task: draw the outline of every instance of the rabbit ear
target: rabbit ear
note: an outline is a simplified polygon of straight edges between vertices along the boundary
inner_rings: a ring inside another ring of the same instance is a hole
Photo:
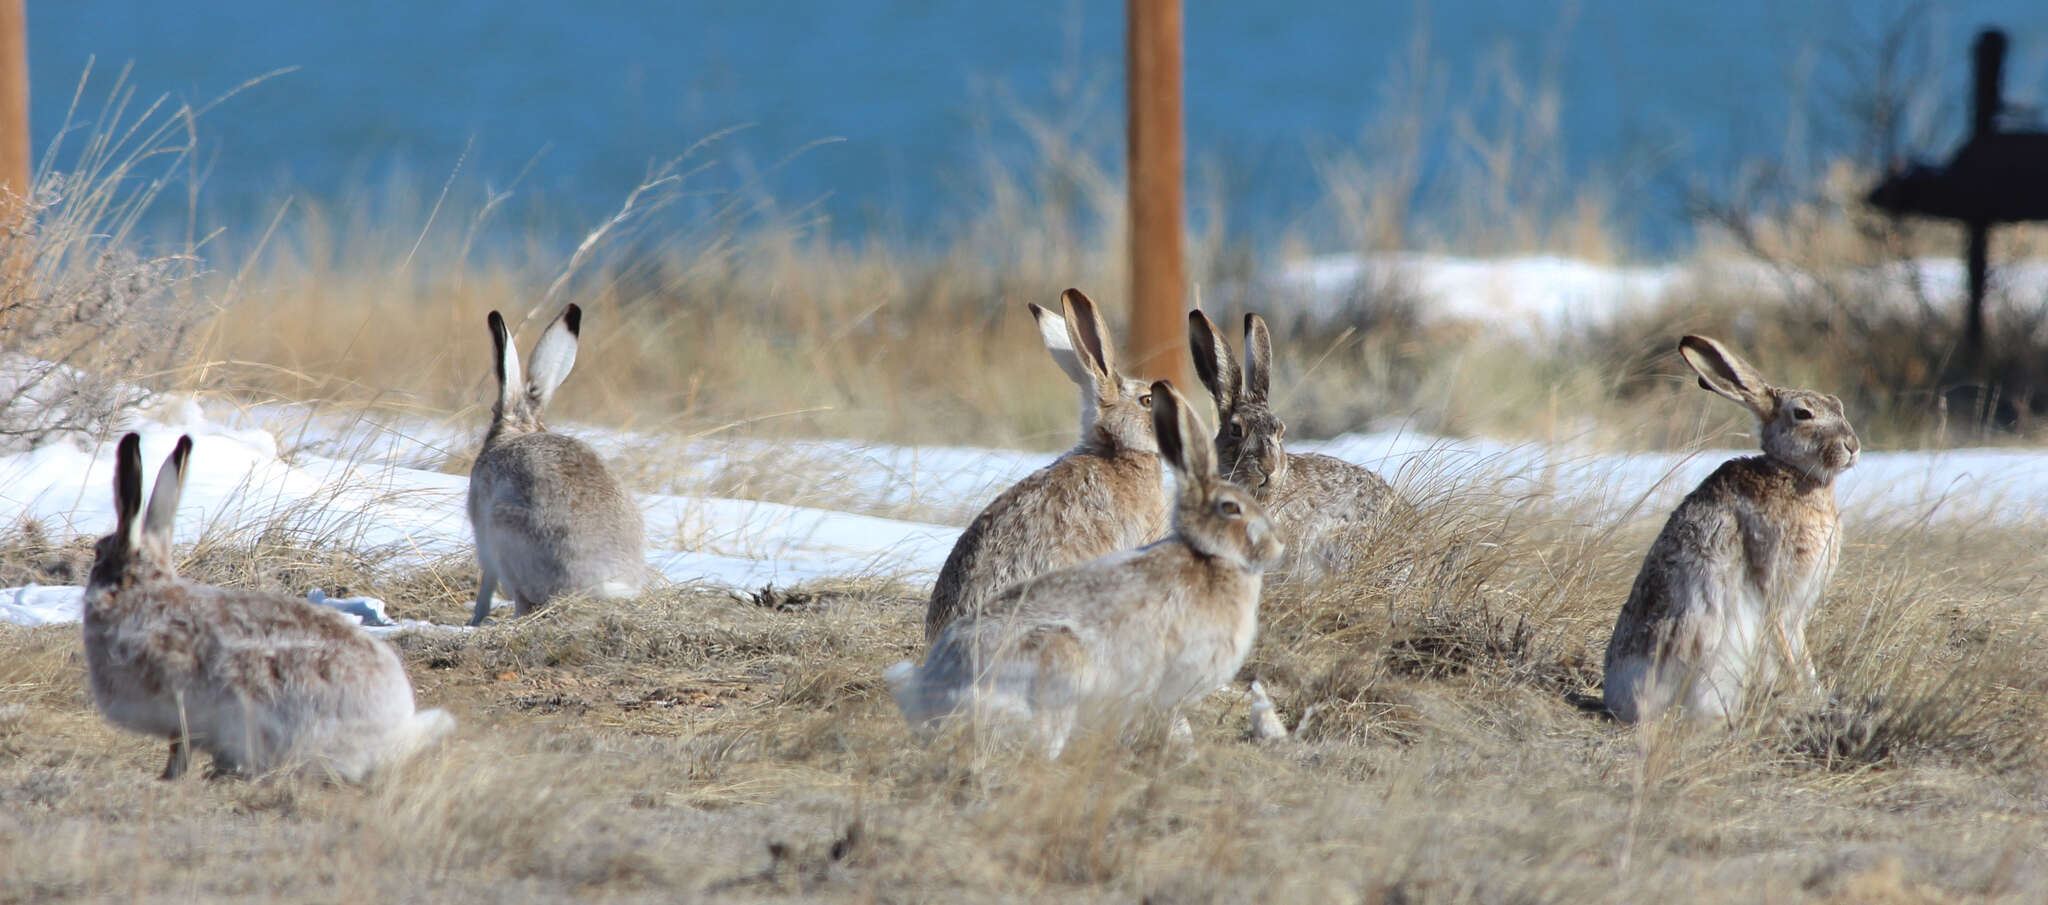
[[[580,334],[580,307],[573,303],[568,305],[543,334],[533,349],[529,358],[529,374],[526,390],[529,400],[536,411],[545,407],[555,391],[572,369],[576,356],[578,338]]]
[[[1198,378],[1209,391],[1216,405],[1219,416],[1227,419],[1236,406],[1241,378],[1238,366],[1215,324],[1201,310],[1190,310],[1188,317],[1189,344]]]
[[[1118,386],[1113,349],[1109,342],[1107,325],[1092,300],[1077,289],[1069,288],[1062,295],[1062,307],[1071,342],[1082,363],[1096,380],[1098,391],[1106,394],[1115,392]]]
[[[138,517],[142,507],[142,466],[139,434],[129,432],[118,444],[114,490],[117,523],[116,532],[124,548],[132,550],[139,546],[142,524]]]
[[[1246,400],[1253,402],[1265,402],[1268,398],[1272,352],[1270,335],[1266,324],[1260,316],[1248,313],[1245,317],[1244,334],[1244,346],[1245,362],[1243,373],[1243,394]]]
[[[181,499],[187,465],[193,445],[192,439],[187,435],[181,437],[159,470],[151,495],[143,523],[143,535],[152,542],[168,545],[172,538],[176,511]]]
[[[499,385],[499,412],[510,413],[521,386],[521,374],[510,332],[501,314],[494,310],[489,313],[487,321],[494,342],[494,363]]]
[[[1749,365],[1717,341],[1703,336],[1687,335],[1680,340],[1679,349],[1681,356],[1696,373],[1703,388],[1748,407],[1760,418],[1768,419],[1773,410],[1770,385]]]
[[[1213,444],[1208,439],[1210,435],[1196,414],[1170,382],[1161,380],[1151,384],[1154,402],[1151,408],[1157,443],[1161,456],[1180,473],[1183,480],[1204,481],[1217,477]]]
[[[1061,314],[1050,311],[1034,303],[1028,303],[1028,307],[1041,334],[1042,341],[1055,361],[1073,382],[1085,388],[1093,388],[1095,380],[1083,364],[1073,345],[1066,320]]]

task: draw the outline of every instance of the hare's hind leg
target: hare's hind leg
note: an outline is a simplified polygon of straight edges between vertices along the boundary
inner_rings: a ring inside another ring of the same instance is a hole
[[[179,779],[187,770],[189,765],[189,753],[182,736],[174,736],[169,739],[168,755],[165,767],[159,779],[167,781]]]
[[[495,571],[486,559],[482,567],[479,589],[475,604],[472,618],[468,624],[472,626],[480,626],[488,616],[495,594],[497,583]]]

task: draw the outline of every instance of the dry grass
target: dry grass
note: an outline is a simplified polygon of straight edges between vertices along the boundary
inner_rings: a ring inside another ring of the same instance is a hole
[[[74,627],[0,631],[0,902],[135,900],[731,901],[1844,902],[2037,901],[2048,889],[2048,632],[2038,554],[2048,534],[1978,524],[1854,524],[1841,571],[1813,631],[1817,657],[1838,703],[1816,713],[1781,699],[1725,734],[1624,728],[1594,713],[1600,647],[1657,516],[1613,519],[1447,480],[1411,483],[1426,512],[1379,542],[1359,572],[1329,587],[1273,589],[1252,663],[1291,720],[1315,708],[1295,742],[1245,743],[1245,701],[1225,693],[1201,705],[1194,745],[1126,749],[1097,738],[1058,762],[911,743],[878,677],[884,665],[916,654],[923,589],[859,581],[747,596],[667,587],[622,605],[569,602],[533,618],[472,633],[411,633],[396,637],[423,702],[455,711],[462,726],[448,744],[362,789],[291,779],[155,782],[159,744],[112,730],[91,711]],[[399,573],[277,549],[220,547],[188,564],[199,576],[289,589],[319,581],[386,596],[396,615],[452,621],[466,614],[471,565],[458,561]],[[22,540],[0,555],[10,575],[48,567],[57,543]]]

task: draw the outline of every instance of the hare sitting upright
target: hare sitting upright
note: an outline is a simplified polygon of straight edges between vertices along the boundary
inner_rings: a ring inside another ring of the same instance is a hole
[[[1705,389],[1746,406],[1760,422],[1762,455],[1729,459],[1692,491],[1673,512],[1645,558],[1605,653],[1604,704],[1618,719],[1631,722],[1654,718],[1676,703],[1692,718],[1707,721],[1731,718],[1750,690],[1768,685],[1787,666],[1801,685],[1813,690],[1818,682],[1806,648],[1805,626],[1835,570],[1840,543],[1840,521],[1833,490],[1834,478],[1858,462],[1859,442],[1837,397],[1813,391],[1773,387],[1718,341],[1689,334],[1678,349]]]
[[[1219,477],[1207,430],[1168,382],[1153,383],[1153,418],[1159,449],[1177,473],[1172,535],[1140,549],[1123,551],[1018,583],[945,627],[920,666],[900,662],[885,673],[904,718],[922,735],[953,718],[966,719],[969,727],[1027,739],[1055,758],[1078,729],[1120,729],[1148,716],[1166,726],[1183,706],[1230,680],[1242,664],[1255,637],[1262,572],[1281,557],[1283,544],[1252,495]]]
[[[355,781],[449,731],[454,721],[441,710],[416,712],[412,688],[396,652],[338,612],[292,596],[203,585],[177,577],[172,554],[173,522],[193,444],[183,436],[159,472],[144,515],[140,438],[131,432],[119,443],[115,484],[117,529],[98,541],[85,597],[82,631],[90,684],[96,705],[108,720],[128,729],[170,740],[164,779],[175,779],[186,770],[190,747],[210,753],[216,773],[262,772],[285,765],[305,766]]]
[[[1157,396],[1145,383],[1118,375],[1107,326],[1090,298],[1071,288],[1063,293],[1061,315],[1031,304],[1029,308],[1049,353],[1080,390],[1080,440],[1074,448],[995,497],[965,529],[942,567],[929,600],[925,623],[926,641],[931,641],[954,619],[976,612],[983,601],[1018,581],[1158,539],[1167,528],[1167,501],[1149,413]]]
[[[515,601],[515,615],[524,616],[560,594],[582,592],[612,599],[637,595],[645,577],[643,518],[637,505],[589,445],[547,430],[539,416],[575,361],[581,309],[571,303],[543,333],[531,352],[526,380],[522,383],[516,348],[501,314],[489,313],[499,391],[491,426],[469,475],[468,508],[482,575],[471,625],[480,625],[488,615],[495,592],[501,588]]]
[[[1286,567],[1290,578],[1309,580],[1341,572],[1354,557],[1354,549],[1407,505],[1383,478],[1366,468],[1325,455],[1290,453],[1283,446],[1285,425],[1270,408],[1271,338],[1264,320],[1255,314],[1246,314],[1244,328],[1244,364],[1241,370],[1216,325],[1199,309],[1189,311],[1189,342],[1198,377],[1211,394],[1218,412],[1218,431],[1214,440],[1224,475],[1252,492],[1287,538],[1290,556]]]

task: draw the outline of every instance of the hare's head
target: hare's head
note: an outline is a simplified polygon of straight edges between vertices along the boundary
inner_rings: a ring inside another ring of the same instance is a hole
[[[494,345],[494,365],[500,392],[493,407],[492,435],[546,430],[540,416],[556,389],[567,376],[575,362],[580,325],[580,307],[571,303],[548,327],[534,346],[528,361],[527,373],[523,381],[511,333],[499,312],[491,311],[487,319]]]
[[[1060,314],[1030,303],[1029,309],[1054,360],[1080,389],[1080,415],[1082,442],[1097,441],[1115,449],[1156,453],[1150,413],[1156,398],[1153,389],[1143,381],[1124,378],[1116,371],[1113,346],[1106,324],[1093,302],[1077,289],[1069,289],[1062,293]]]
[[[89,583],[95,587],[118,586],[128,577],[146,570],[174,576],[176,563],[171,553],[174,521],[193,444],[190,436],[182,436],[159,470],[145,511],[142,493],[143,467],[139,434],[129,433],[119,442],[114,487],[117,524],[114,532],[97,540]]]
[[[1173,524],[1184,542],[1204,556],[1223,558],[1249,570],[1261,570],[1277,565],[1285,549],[1261,504],[1247,490],[1223,479],[1217,470],[1215,452],[1208,430],[1181,395],[1166,380],[1152,383],[1154,428],[1162,458],[1175,470],[1177,488]]]
[[[1286,477],[1288,458],[1283,442],[1285,425],[1272,411],[1269,402],[1271,337],[1264,320],[1255,314],[1246,314],[1244,329],[1244,366],[1240,367],[1216,325],[1200,310],[1189,311],[1189,341],[1198,377],[1211,394],[1217,408],[1219,423],[1215,443],[1223,473],[1263,498]]]
[[[1745,406],[1757,417],[1761,428],[1761,447],[1766,456],[1797,469],[1812,479],[1825,482],[1857,463],[1861,446],[1838,397],[1814,391],[1771,386],[1749,365],[1714,339],[1688,334],[1679,343],[1680,354],[1698,376],[1701,387]]]

